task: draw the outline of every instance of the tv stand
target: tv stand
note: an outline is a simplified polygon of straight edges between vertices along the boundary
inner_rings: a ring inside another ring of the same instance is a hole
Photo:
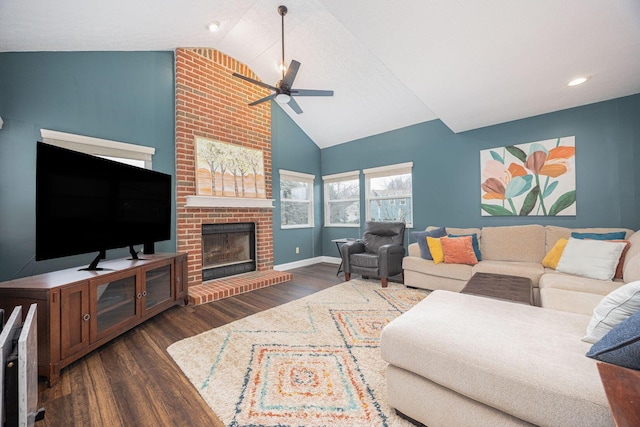
[[[144,260],[129,260],[125,258],[103,262],[103,270],[79,270],[75,268],[57,271],[0,283],[0,309],[11,310],[20,304],[25,312],[32,303],[38,304],[38,374],[47,378],[50,387],[59,380],[61,369],[123,333],[174,305],[186,304],[187,294],[187,254],[147,254]]]

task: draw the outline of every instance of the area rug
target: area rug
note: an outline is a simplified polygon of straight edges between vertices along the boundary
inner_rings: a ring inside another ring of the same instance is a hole
[[[386,402],[386,364],[380,356],[379,339],[382,327],[423,299],[429,293],[392,283],[384,290],[377,281],[353,280],[175,343],[167,350],[218,417],[228,426],[412,426],[409,422],[398,417]]]

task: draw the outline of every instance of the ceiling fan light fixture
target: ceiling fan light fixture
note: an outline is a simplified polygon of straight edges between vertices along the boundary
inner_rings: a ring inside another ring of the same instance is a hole
[[[283,104],[287,104],[289,103],[291,99],[290,95],[283,93],[279,93],[281,94],[276,95],[275,99],[278,103]]]
[[[210,32],[216,32],[220,27],[220,22],[218,21],[214,21],[209,24],[208,25],[207,27]]]

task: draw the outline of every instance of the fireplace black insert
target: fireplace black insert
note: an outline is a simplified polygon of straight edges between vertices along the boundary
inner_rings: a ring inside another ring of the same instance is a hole
[[[226,223],[222,224],[202,224],[202,281],[206,281],[248,272],[256,270],[256,242],[255,223]]]

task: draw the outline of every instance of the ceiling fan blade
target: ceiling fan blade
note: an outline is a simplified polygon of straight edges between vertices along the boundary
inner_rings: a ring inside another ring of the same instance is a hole
[[[298,114],[304,113],[303,112],[303,111],[299,105],[294,99],[295,98],[291,97],[289,102],[288,103],[292,110]]]
[[[277,94],[278,93],[274,93],[265,97],[255,101],[248,104],[249,106],[253,106],[275,98]]]
[[[292,96],[333,96],[335,91],[331,90],[320,90],[298,89],[291,89],[291,92],[290,90]]]
[[[272,86],[267,84],[253,79],[234,72],[232,75],[235,77],[239,78],[244,80],[262,87],[265,88],[275,91],[277,90],[276,88]]]
[[[301,64],[298,61],[292,60],[282,80],[282,85],[286,85],[285,86],[290,88],[292,86],[296,76],[299,68]]]

